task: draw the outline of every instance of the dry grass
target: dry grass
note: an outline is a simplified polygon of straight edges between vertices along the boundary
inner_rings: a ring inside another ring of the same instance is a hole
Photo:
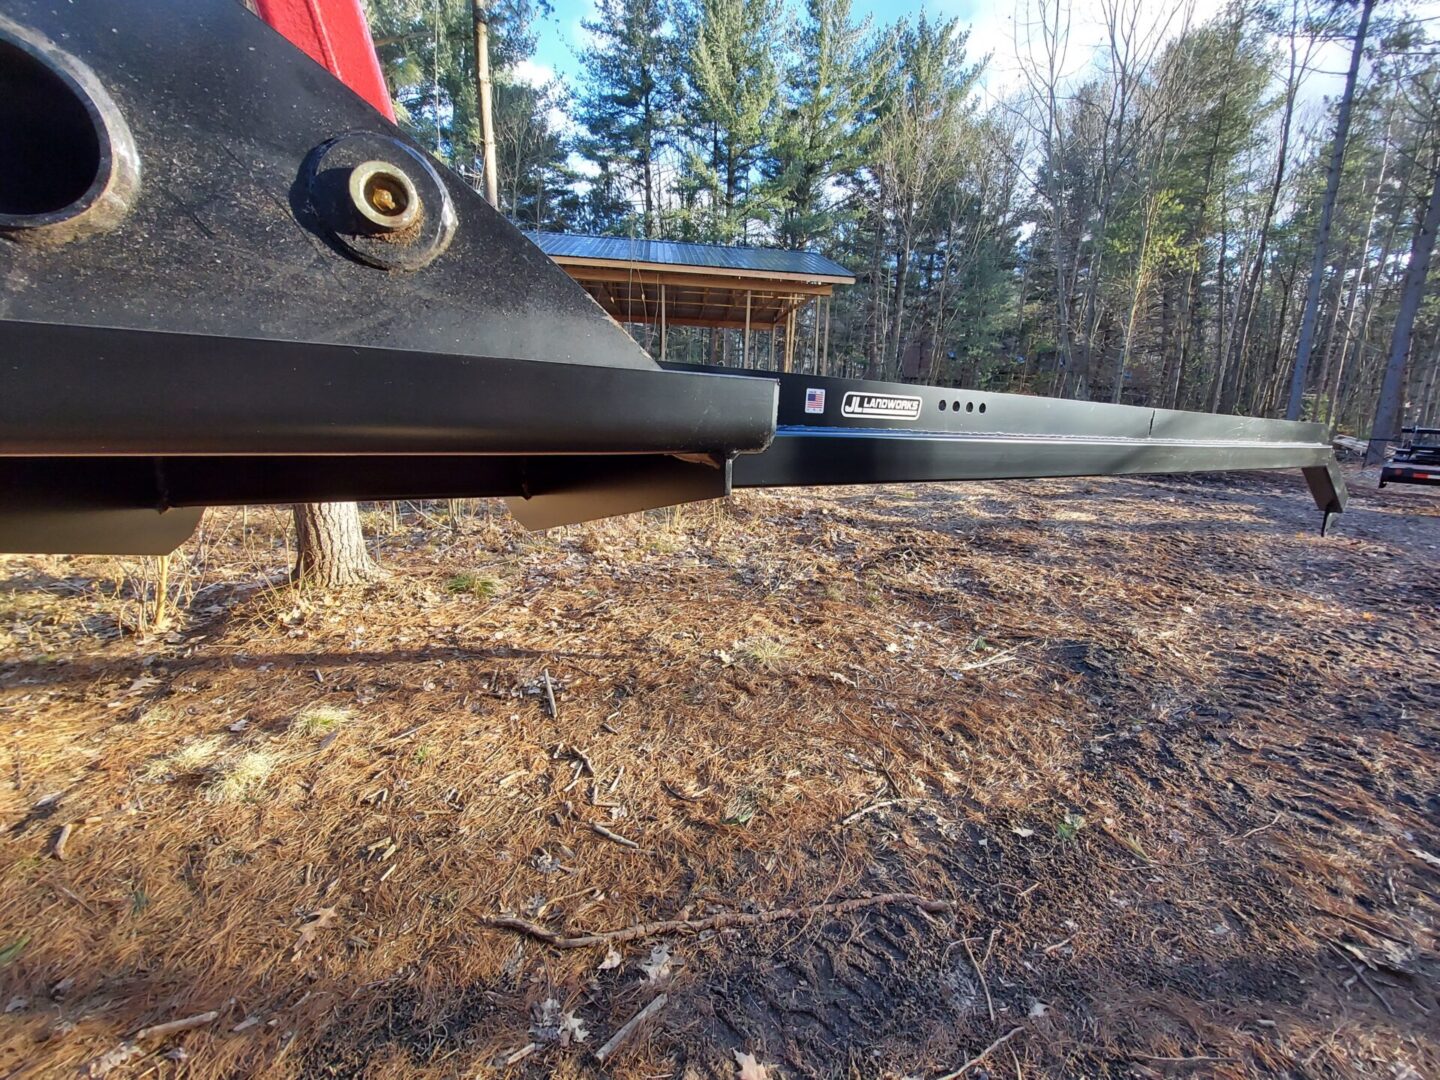
[[[352,713],[350,709],[326,704],[311,704],[301,709],[295,716],[290,725],[291,732],[301,737],[309,737],[328,734],[340,725],[351,719]]]
[[[209,767],[223,749],[224,743],[219,736],[206,736],[187,741],[175,750],[157,757],[146,765],[142,775],[148,780],[166,780],[198,773]]]
[[[391,579],[344,598],[278,588],[289,558],[279,514],[213,512],[171,579],[178,601],[172,630],[140,634],[139,595],[114,560],[9,558],[0,591],[0,895],[0,1076],[68,1075],[143,1027],[217,1011],[218,1019],[154,1041],[111,1076],[172,1075],[178,1047],[188,1076],[735,1076],[737,1050],[787,1076],[938,1076],[1022,1026],[984,1065],[996,1076],[1440,1076],[1435,930],[1440,869],[1440,595],[1435,584],[1437,501],[1413,492],[1362,493],[1332,540],[1319,540],[1298,479],[1263,477],[1232,487],[1199,482],[1060,482],[762,495],[527,537],[489,506],[369,515]],[[946,900],[948,916],[898,905],[565,952],[486,924],[504,914],[567,933],[814,905],[886,891]],[[588,1055],[663,989],[666,1007],[601,1068]],[[63,861],[50,854],[63,824],[71,825]]]
[[[267,750],[253,750],[240,753],[222,762],[215,770],[213,778],[204,786],[204,793],[209,802],[219,804],[234,803],[258,797],[279,763],[277,754]]]

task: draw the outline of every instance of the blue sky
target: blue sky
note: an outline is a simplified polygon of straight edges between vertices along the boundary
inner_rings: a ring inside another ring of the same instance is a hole
[[[583,45],[580,21],[593,13],[593,0],[552,0],[555,13],[538,28],[538,46],[534,62],[572,80],[578,68],[578,54]],[[853,9],[857,18],[869,16],[878,24],[892,21],[900,15],[918,13],[922,7],[930,14],[940,18],[958,17],[969,23],[978,9],[1009,9],[1010,5],[1004,0],[987,4],[982,0],[930,0],[923,4],[917,0],[911,4],[901,0],[854,0]],[[1003,22],[1008,26],[1008,16],[998,20],[981,16],[986,25]]]
[[[898,16],[924,11],[936,18],[956,18],[970,30],[969,55],[974,59],[989,53],[992,58],[981,83],[983,91],[993,98],[1023,89],[1016,53],[1027,45],[1025,29],[1044,0],[853,0],[856,17],[870,16],[877,25],[894,21]],[[540,82],[558,74],[573,86],[585,35],[580,22],[594,13],[593,0],[552,0],[555,12],[537,27],[538,44],[535,58],[523,65],[522,77]],[[1094,62],[1105,39],[1103,15],[1108,0],[1064,0],[1071,20],[1063,67],[1067,75],[1078,74]],[[1135,6],[1142,28],[1163,27],[1167,36],[1179,33],[1188,18],[1192,25],[1206,20],[1220,10],[1223,0],[1117,0],[1122,10]],[[1333,42],[1323,46],[1301,91],[1302,112],[1324,108],[1324,99],[1340,91],[1349,50],[1346,44]],[[1432,26],[1440,20],[1440,0],[1401,0],[1400,6],[1430,19]],[[786,0],[795,9],[802,0]]]

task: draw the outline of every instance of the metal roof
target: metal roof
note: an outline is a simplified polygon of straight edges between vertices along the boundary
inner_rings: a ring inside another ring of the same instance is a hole
[[[819,254],[792,250],[599,236],[532,231],[525,234],[549,256],[720,269],[732,271],[802,275],[818,278],[841,278],[853,283],[854,275],[843,266]]]

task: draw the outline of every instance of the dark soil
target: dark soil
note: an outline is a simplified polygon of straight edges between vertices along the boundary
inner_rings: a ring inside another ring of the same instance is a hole
[[[1020,1028],[967,1077],[1430,1077],[1440,1073],[1440,497],[1357,482],[1353,505],[1325,540],[1298,477],[1263,476],[1032,482],[770,494],[526,538],[488,507],[451,525],[440,506],[370,520],[391,579],[350,595],[303,594],[278,585],[287,557],[279,517],[217,512],[176,570],[180,610],[168,628],[144,623],[145,566],[114,561],[13,558],[0,563],[0,893],[0,1076],[72,1075],[142,1027],[214,1010],[218,1019],[144,1046],[109,1075],[737,1077],[744,1052],[775,1077],[938,1077]],[[801,909],[793,919],[625,943],[566,951],[486,922],[507,913],[564,935],[778,908]],[[948,902],[949,915],[898,902],[832,916],[824,903],[893,891]],[[601,1067],[592,1052],[660,992],[667,1005]],[[64,860],[52,847],[70,822]]]

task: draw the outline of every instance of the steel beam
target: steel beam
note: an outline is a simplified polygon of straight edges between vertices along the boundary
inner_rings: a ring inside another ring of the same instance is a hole
[[[764,452],[737,458],[732,479],[736,487],[849,484],[1302,468],[1318,507],[1330,514],[1344,509],[1345,490],[1324,425],[894,383],[706,368],[776,381],[779,389],[778,425],[774,442]]]
[[[769,380],[717,379],[707,374],[441,354],[410,350],[220,337],[0,320],[0,456],[510,454],[730,454],[763,449],[774,431],[776,388]]]

